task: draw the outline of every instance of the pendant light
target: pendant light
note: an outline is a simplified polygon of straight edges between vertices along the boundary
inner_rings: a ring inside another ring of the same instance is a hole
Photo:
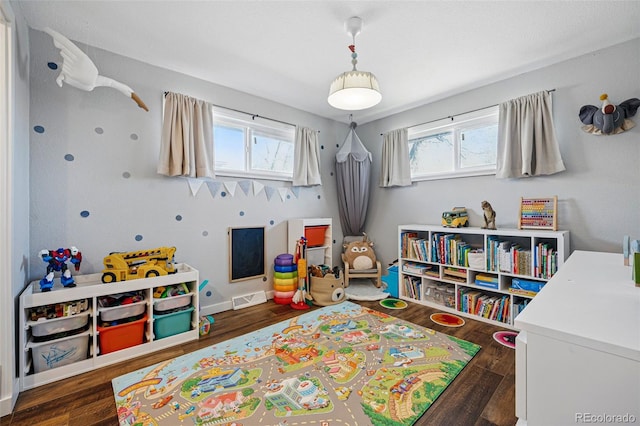
[[[364,71],[360,71],[356,69],[357,59],[357,54],[355,50],[355,37],[362,31],[362,19],[358,17],[352,17],[347,21],[346,26],[347,32],[352,38],[353,43],[349,47],[352,59],[353,69],[343,73],[336,77],[331,84],[328,99],[328,103],[333,107],[344,110],[363,110],[377,105],[382,99],[377,79],[372,73]]]

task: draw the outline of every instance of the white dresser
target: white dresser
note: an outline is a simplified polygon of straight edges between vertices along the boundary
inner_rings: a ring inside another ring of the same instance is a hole
[[[515,326],[521,331],[516,341],[516,415],[519,419],[518,425],[538,426],[583,424],[587,423],[606,424],[640,424],[640,290],[631,279],[631,268],[623,265],[622,254],[575,251],[559,271],[515,320]]]

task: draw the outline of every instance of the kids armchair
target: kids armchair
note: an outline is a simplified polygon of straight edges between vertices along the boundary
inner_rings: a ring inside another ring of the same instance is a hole
[[[373,250],[373,242],[369,241],[365,233],[361,239],[353,240],[361,237],[345,237],[343,247],[342,259],[344,264],[344,288],[349,287],[350,279],[371,278],[377,288],[381,287],[381,276],[382,268],[380,263],[376,258],[375,252]]]

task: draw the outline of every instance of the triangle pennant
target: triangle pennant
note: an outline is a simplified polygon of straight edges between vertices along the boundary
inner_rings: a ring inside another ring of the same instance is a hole
[[[285,187],[279,187],[278,190],[278,192],[282,201],[285,201],[289,192],[289,189]]]
[[[291,188],[291,191],[296,198],[299,198],[300,191],[300,187],[296,186]]]
[[[224,186],[226,189],[228,194],[232,197],[235,195],[235,192],[238,185],[238,182],[234,181],[226,181],[224,182]]]
[[[208,181],[207,184],[209,191],[210,192],[212,197],[215,198],[221,186],[221,183],[219,182],[212,181]]]
[[[257,181],[253,181],[253,195],[255,196],[259,195],[262,190],[264,189],[264,185],[261,183]]]
[[[267,199],[267,200],[271,200],[272,197],[275,192],[275,188],[268,186],[264,188],[264,189]]]
[[[245,195],[248,195],[248,192],[251,185],[251,181],[247,180],[242,180],[244,181],[240,181],[238,184]]]
[[[203,180],[191,178],[187,178],[188,183],[192,194],[194,196],[196,196],[201,187],[204,182]]]

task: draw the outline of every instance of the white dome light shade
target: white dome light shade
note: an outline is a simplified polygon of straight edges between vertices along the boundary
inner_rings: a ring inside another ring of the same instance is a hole
[[[377,79],[372,73],[363,71],[353,70],[354,71],[345,72],[338,76],[331,84],[329,93],[328,102],[334,108],[345,110],[360,110],[372,107],[378,104],[382,98]]]

